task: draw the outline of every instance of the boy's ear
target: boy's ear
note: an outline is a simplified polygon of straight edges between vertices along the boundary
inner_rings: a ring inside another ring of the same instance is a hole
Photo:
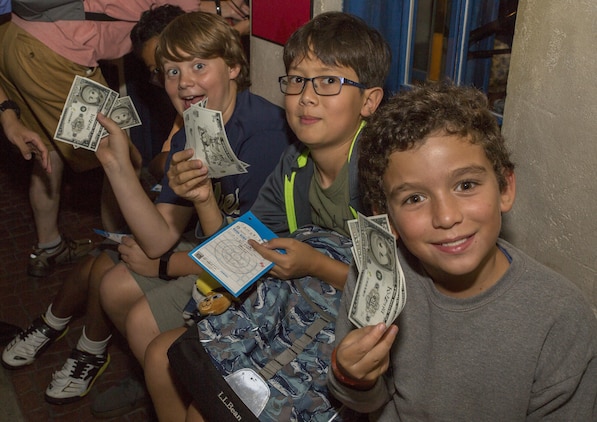
[[[383,88],[379,87],[375,87],[371,88],[364,89],[364,102],[360,113],[362,117],[368,117],[372,115],[376,110],[381,102],[383,98],[384,93]]]
[[[232,80],[237,78],[240,72],[241,67],[238,63],[237,65],[230,67],[229,68],[229,79],[231,79]]]
[[[500,205],[500,209],[503,214],[511,210],[514,203],[516,191],[516,179],[514,171],[510,171],[505,174],[505,177],[507,184],[502,190],[500,194],[500,198],[501,200]]]

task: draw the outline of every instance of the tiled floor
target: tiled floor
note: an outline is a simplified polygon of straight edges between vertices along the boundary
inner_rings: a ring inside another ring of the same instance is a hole
[[[29,164],[10,148],[8,142],[0,137],[0,240],[0,320],[25,328],[32,320],[46,310],[70,267],[63,266],[46,278],[29,277],[26,272],[27,258],[36,239],[33,221],[28,199]],[[90,406],[94,396],[120,381],[137,364],[129,353],[124,340],[116,335],[110,347],[112,362],[106,371],[99,379],[88,396],[76,403],[60,406],[48,404],[44,399],[44,392],[53,372],[61,367],[81,333],[83,318],[77,317],[72,322],[68,335],[50,348],[33,364],[20,370],[10,371],[0,367],[11,381],[24,417],[27,422],[51,421],[62,422],[95,420],[90,411]],[[99,197],[102,174],[100,170],[79,174],[65,173],[60,226],[64,233],[75,238],[87,237],[96,241],[100,240],[91,230],[100,226],[99,211]],[[154,419],[152,408],[139,408],[128,415],[113,419],[120,421],[150,421]],[[4,406],[0,397],[0,408]],[[3,417],[0,411],[0,422]]]

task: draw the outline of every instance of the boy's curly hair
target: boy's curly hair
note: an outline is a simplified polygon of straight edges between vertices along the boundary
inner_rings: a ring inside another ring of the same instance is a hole
[[[376,30],[370,27],[361,19],[349,14],[341,12],[326,12],[318,15],[294,32],[285,44],[283,56],[286,72],[293,65],[299,63],[311,53],[324,64],[331,66],[340,66],[352,68],[358,76],[360,82],[369,88],[374,87],[383,87],[389,70],[391,55],[389,47],[381,34]]]
[[[143,12],[139,20],[132,29],[130,35],[133,47],[133,52],[137,57],[141,57],[142,50],[145,43],[152,38],[160,35],[164,28],[175,18],[185,13],[183,9],[175,5],[166,4],[158,7],[152,8]]]
[[[178,62],[186,61],[196,57],[206,59],[222,58],[229,67],[240,66],[240,72],[236,79],[239,92],[250,86],[249,67],[243,48],[239,33],[223,18],[215,14],[204,12],[190,12],[182,15],[173,20],[161,33],[156,51],[156,60],[163,68],[163,62],[167,60]]]
[[[391,98],[374,113],[363,131],[359,145],[359,172],[365,204],[381,212],[387,209],[386,199],[382,184],[382,179],[388,164],[389,157],[393,152],[410,150],[424,144],[428,136],[440,133],[458,136],[467,139],[472,143],[482,146],[496,174],[500,189],[504,189],[507,185],[506,174],[514,169],[495,115],[490,112],[486,96],[475,88],[467,87],[459,87],[446,82],[417,85],[411,90],[400,92]]]

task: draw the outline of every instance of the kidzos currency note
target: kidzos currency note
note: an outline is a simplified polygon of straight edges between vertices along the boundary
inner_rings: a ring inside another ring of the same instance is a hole
[[[118,97],[118,93],[92,80],[78,76],[75,76],[61,115],[54,137],[56,140],[94,151],[96,150],[102,135],[103,128],[96,118],[99,112],[108,116]]]
[[[230,145],[224,127],[222,115],[220,111],[212,110],[205,108],[205,102],[192,105],[183,114],[186,137],[186,144],[185,148],[192,148],[194,151],[193,159],[200,159],[208,168],[208,175],[212,178],[217,178],[230,175],[247,173],[248,164],[243,162],[237,158]]]
[[[398,317],[406,302],[406,289],[404,275],[397,254],[396,238],[390,231],[359,213],[358,220],[358,241],[360,245],[362,262],[349,313],[349,318],[358,328],[383,322],[389,325]]]

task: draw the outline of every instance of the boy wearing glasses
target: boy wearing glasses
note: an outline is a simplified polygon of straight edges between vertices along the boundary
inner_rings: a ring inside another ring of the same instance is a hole
[[[210,355],[220,357],[221,349],[235,349],[240,343],[253,349],[238,353],[232,368],[227,364],[215,365],[227,371],[242,368],[247,362],[240,361],[240,354],[252,358],[259,354],[260,341],[255,339],[257,331],[245,330],[245,314],[258,326],[270,326],[270,321],[259,320],[258,302],[278,298],[280,280],[305,280],[305,275],[317,279],[331,291],[340,293],[348,274],[348,264],[323,253],[309,244],[291,237],[303,226],[315,225],[349,238],[347,221],[355,218],[357,211],[364,212],[358,191],[357,162],[357,143],[366,119],[377,109],[383,97],[383,85],[389,68],[390,51],[382,36],[359,19],[345,13],[331,12],[319,15],[296,31],[286,43],[283,56],[287,74],[279,78],[280,87],[285,96],[286,119],[300,141],[288,147],[278,164],[263,186],[251,210],[259,219],[280,236],[264,244],[250,243],[262,256],[275,264],[267,279],[259,281],[256,291],[266,292],[265,298],[254,292],[241,304],[242,312],[230,310],[219,316],[209,316],[198,325],[200,340],[219,339],[203,344]],[[149,346],[145,355],[145,369],[146,381],[158,415],[166,420],[200,419],[199,411],[193,403],[188,409],[173,384],[166,354],[169,347],[184,332],[183,328],[161,334]],[[190,153],[180,152],[173,155],[169,174],[170,186],[180,196],[193,201],[204,233],[215,233],[226,222],[209,196],[208,181],[201,162],[189,159]],[[305,411],[299,402],[303,397],[287,396],[281,410],[270,403],[277,396],[276,387],[269,383],[272,397],[260,416],[260,420],[290,420],[290,413],[301,413]],[[312,380],[299,389],[306,399],[320,405],[318,416],[312,415],[314,419],[321,419],[333,406],[326,395],[324,370],[321,380]],[[227,342],[227,336],[218,332],[236,328],[236,332],[248,333],[233,344]],[[330,355],[320,355],[315,358],[326,368]],[[280,299],[278,314],[292,313]],[[333,322],[326,328],[333,337]],[[267,349],[276,347],[273,342],[266,342]],[[210,402],[208,397],[195,402]],[[205,378],[205,374],[198,374],[196,379]],[[284,255],[275,249],[284,249]]]

